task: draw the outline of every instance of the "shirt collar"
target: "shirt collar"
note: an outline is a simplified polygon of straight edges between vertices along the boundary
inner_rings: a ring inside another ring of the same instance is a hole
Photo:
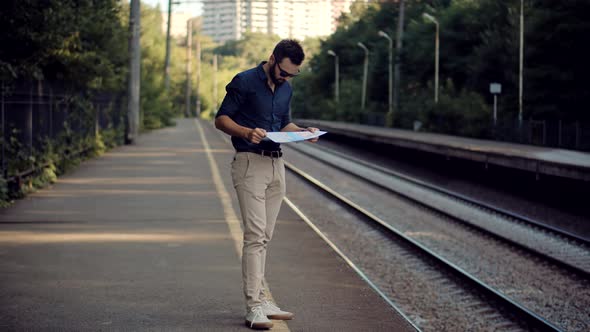
[[[263,65],[267,63],[267,61],[262,61],[257,67],[257,71],[258,75],[261,80],[267,80],[267,77],[265,72],[263,68]]]

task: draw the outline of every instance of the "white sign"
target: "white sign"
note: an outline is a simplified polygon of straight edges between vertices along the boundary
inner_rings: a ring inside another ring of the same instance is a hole
[[[501,84],[497,83],[491,83],[490,86],[490,93],[495,94],[500,94],[501,92]]]

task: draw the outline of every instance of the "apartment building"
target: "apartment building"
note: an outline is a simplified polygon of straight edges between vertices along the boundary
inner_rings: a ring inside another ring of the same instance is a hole
[[[353,0],[235,0],[233,1],[207,1],[203,3],[203,33],[208,35],[218,42],[240,39],[245,31],[249,31],[276,34],[283,38],[294,38],[302,40],[308,37],[326,36],[332,33],[335,29],[336,20],[342,11],[347,12]]]
[[[235,2],[225,1],[208,1],[203,3],[203,22],[202,29],[203,33],[212,37],[215,41],[222,42],[229,40],[233,40],[240,39],[241,35],[240,32],[241,18],[240,1],[236,0]]]
[[[333,0],[332,3],[332,27],[333,31],[335,31],[337,26],[338,20],[342,13],[346,13],[350,12],[350,7],[355,0]]]

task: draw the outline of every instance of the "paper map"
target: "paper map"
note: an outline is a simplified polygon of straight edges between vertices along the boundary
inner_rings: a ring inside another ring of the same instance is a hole
[[[325,131],[319,131],[319,130],[313,133],[309,131],[289,132],[267,132],[266,134],[269,139],[276,143],[285,143],[301,141],[312,139],[320,136],[326,133]]]

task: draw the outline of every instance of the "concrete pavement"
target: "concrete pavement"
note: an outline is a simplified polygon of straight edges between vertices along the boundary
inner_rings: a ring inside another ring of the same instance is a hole
[[[12,207],[0,211],[0,330],[118,331],[247,331],[243,324],[244,308],[239,254],[236,250],[236,235],[228,218],[228,205],[239,214],[229,174],[229,164],[234,152],[206,122],[199,130],[191,119],[180,119],[176,127],[159,130],[141,136],[136,145],[119,147],[96,159],[84,162],[78,169],[58,179],[57,183],[15,203]],[[284,204],[271,247],[267,280],[279,305],[296,313],[296,318],[287,325],[278,325],[275,331],[371,331],[410,330],[378,296]],[[215,179],[221,179],[222,185],[231,196],[229,203],[224,203]],[[212,156],[220,168],[213,173],[209,156]],[[202,137],[209,137],[210,143],[203,142]]]

